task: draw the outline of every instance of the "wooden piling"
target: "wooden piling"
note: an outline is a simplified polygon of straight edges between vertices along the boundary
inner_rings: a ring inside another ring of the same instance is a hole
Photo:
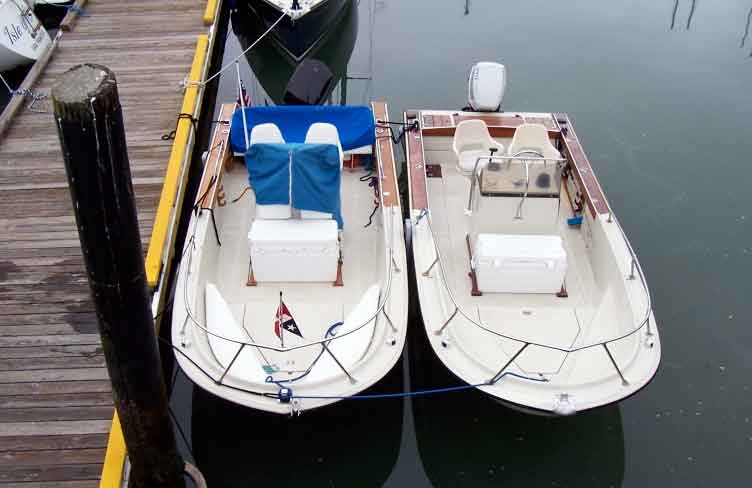
[[[81,244],[115,402],[131,462],[130,487],[184,487],[183,464],[178,455],[168,412],[167,398],[145,280],[144,262],[126,146],[122,113],[114,74],[105,66],[86,64],[76,66],[63,74],[51,90],[55,117]]]

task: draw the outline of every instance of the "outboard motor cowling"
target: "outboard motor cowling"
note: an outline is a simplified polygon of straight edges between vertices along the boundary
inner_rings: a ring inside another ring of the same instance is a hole
[[[472,67],[469,78],[468,87],[468,98],[470,107],[475,111],[484,112],[488,112],[501,111],[501,107],[506,85],[506,73],[505,66],[501,64],[492,62],[479,62]]]

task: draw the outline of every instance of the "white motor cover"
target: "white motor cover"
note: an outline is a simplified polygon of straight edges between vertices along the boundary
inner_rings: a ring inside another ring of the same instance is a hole
[[[563,285],[567,267],[567,256],[560,235],[528,235],[478,234],[473,260],[478,286],[482,293],[558,293]]]
[[[501,64],[492,62],[479,62],[472,67],[469,78],[468,95],[469,104],[474,111],[488,112],[499,111],[503,100],[506,84],[506,73],[505,66]]]
[[[335,281],[339,256],[338,230],[336,220],[266,220],[256,219],[252,224],[248,237],[254,277],[257,282],[320,282]]]

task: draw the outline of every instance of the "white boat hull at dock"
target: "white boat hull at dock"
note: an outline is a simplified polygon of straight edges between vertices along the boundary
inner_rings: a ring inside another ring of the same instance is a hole
[[[22,0],[0,0],[0,73],[35,60],[47,49],[51,42],[50,37],[34,14],[31,8]]]
[[[506,404],[526,412],[548,415],[569,415],[617,402],[641,390],[655,375],[661,358],[661,347],[645,276],[630,245],[605,198],[566,114],[490,112],[423,111],[407,113],[405,123],[419,122],[407,137],[414,264],[422,315],[428,339],[438,359],[460,379]],[[472,181],[459,165],[451,139],[461,121],[484,121],[495,144],[509,149],[510,156],[500,156]],[[525,159],[515,148],[515,133],[522,127],[544,126],[554,154]],[[531,288],[521,276],[546,289]],[[531,177],[544,169],[548,177]],[[525,243],[510,243],[514,238]]]

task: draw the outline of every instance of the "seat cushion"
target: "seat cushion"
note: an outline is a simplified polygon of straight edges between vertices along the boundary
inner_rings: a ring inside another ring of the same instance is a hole
[[[287,219],[291,218],[292,214],[290,205],[276,204],[265,205],[257,204],[256,207],[256,218],[266,220]]]
[[[328,220],[333,218],[333,215],[330,213],[308,210],[300,210],[300,218],[304,220]]]
[[[463,173],[471,173],[476,163],[477,158],[481,156],[490,156],[489,150],[483,149],[482,150],[476,149],[460,151],[459,155],[458,166]],[[489,163],[489,159],[481,159],[478,165],[478,171],[485,169]]]

